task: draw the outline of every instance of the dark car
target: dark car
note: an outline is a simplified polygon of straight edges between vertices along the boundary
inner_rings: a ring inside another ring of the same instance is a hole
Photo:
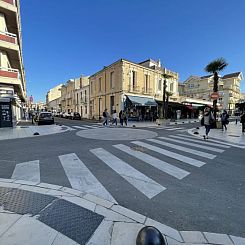
[[[77,112],[73,112],[75,113],[71,113],[71,119],[74,120],[81,120],[81,117],[79,113]]]
[[[36,121],[38,125],[45,124],[54,124],[54,118],[51,112],[40,112],[38,116]]]

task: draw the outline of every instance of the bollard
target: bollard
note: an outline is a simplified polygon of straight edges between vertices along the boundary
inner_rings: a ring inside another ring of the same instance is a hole
[[[137,125],[133,125],[133,128],[137,127],[135,126]]]
[[[38,134],[40,133],[36,132],[32,135],[40,135]]]
[[[194,134],[199,134],[199,132],[194,132]]]
[[[199,129],[199,127],[196,127],[196,129]]]
[[[147,226],[143,228],[139,231],[139,232],[136,239],[136,245],[167,245],[164,238],[159,230],[152,226]]]

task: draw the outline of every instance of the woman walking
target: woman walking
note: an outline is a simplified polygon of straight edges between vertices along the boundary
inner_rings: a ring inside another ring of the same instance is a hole
[[[222,130],[223,131],[225,127],[225,130],[227,130],[227,126],[226,125],[230,122],[228,120],[229,116],[226,110],[225,109],[221,115]]]
[[[203,122],[203,123],[205,127],[206,131],[204,137],[203,135],[204,139],[204,140],[208,139],[208,135],[210,131],[211,127],[211,125],[212,125],[214,121],[214,117],[212,112],[211,111],[209,107],[207,107],[204,109]]]

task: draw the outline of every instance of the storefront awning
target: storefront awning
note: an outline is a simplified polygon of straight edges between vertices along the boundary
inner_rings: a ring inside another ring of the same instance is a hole
[[[156,101],[152,98],[145,97],[135,96],[131,96],[127,95],[127,97],[131,102],[133,105],[138,106],[157,106],[157,105]]]

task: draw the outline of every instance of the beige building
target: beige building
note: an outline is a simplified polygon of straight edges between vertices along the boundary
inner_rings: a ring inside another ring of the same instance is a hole
[[[60,103],[61,93],[61,89],[63,85],[61,84],[60,84],[55,87],[49,90],[46,96],[46,103],[47,109],[52,111],[56,112],[60,111]]]
[[[219,99],[218,97],[218,102],[220,105],[220,109],[225,109],[230,111],[230,113],[233,113],[235,109],[235,104],[239,102],[240,96],[240,83],[243,79],[243,75],[240,71],[235,73],[228,74],[219,78],[218,89]],[[213,75],[209,75],[201,77],[197,76],[191,76],[183,83],[185,87],[182,91],[186,97],[197,99],[203,99],[201,100],[211,101],[211,95],[213,92]]]
[[[73,79],[71,79],[67,81],[66,84],[62,85],[61,90],[61,111],[66,113],[75,112],[76,103],[75,98],[75,80]]]
[[[18,120],[23,116],[23,106],[26,101],[26,85],[22,54],[22,37],[21,32],[20,9],[20,5],[19,0],[0,0],[0,109],[0,127],[3,127],[15,125]]]
[[[172,75],[172,78],[167,80],[167,91],[172,93],[170,101],[178,101],[178,73],[173,72],[161,66],[160,60],[157,62],[151,59],[138,63],[133,62],[123,59],[117,61],[106,67],[89,77],[90,89],[90,118],[97,118],[101,117],[105,107],[111,115],[114,109],[118,112],[121,110],[127,109],[131,118],[139,118],[143,115],[145,119],[152,117],[153,113],[158,113],[158,105],[156,101],[161,102],[163,97],[163,81],[162,74],[168,74]]]

